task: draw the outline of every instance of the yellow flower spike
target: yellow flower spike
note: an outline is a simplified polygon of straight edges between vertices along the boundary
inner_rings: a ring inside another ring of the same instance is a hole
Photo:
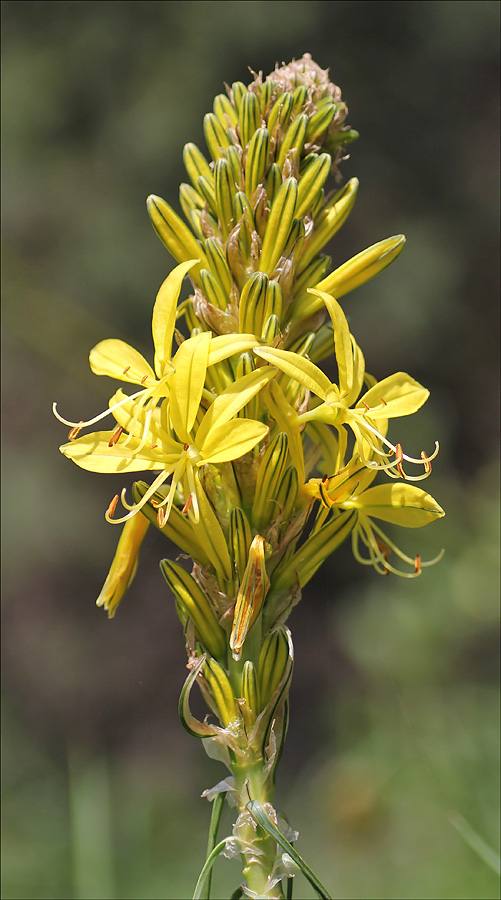
[[[193,269],[193,279],[199,283],[199,267],[209,267],[204,254],[195,238],[189,229],[166,201],[155,195],[150,195],[147,199],[147,208],[153,228],[173,257],[180,263],[188,260],[199,259],[200,263]]]
[[[247,564],[243,574],[235,605],[233,624],[229,644],[234,660],[238,661],[248,632],[256,620],[263,605],[269,586],[269,580],[266,572],[265,559],[265,549],[266,543],[263,537],[256,535],[250,546]]]
[[[112,564],[104,585],[96,601],[96,605],[105,609],[108,613],[108,618],[114,617],[119,604],[125,592],[130,585],[136,573],[138,562],[139,551],[149,526],[149,520],[140,514],[125,524],[120,537]]]
[[[190,617],[194,624],[197,638],[205,651],[218,660],[223,660],[226,652],[226,635],[217,620],[207,598],[193,577],[178,563],[165,559],[160,562],[160,569],[167,583],[176,597],[184,614]]]
[[[297,198],[298,184],[295,178],[287,178],[277,192],[272,204],[262,248],[259,264],[259,271],[271,275],[280,258],[283,249],[287,241],[294,218]]]

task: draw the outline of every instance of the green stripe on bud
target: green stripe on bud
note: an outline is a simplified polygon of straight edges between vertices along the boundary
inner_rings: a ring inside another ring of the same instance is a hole
[[[207,658],[204,663],[202,669],[203,675],[208,684],[217,708],[219,717],[222,725],[226,727],[238,717],[235,700],[229,678],[225,670],[216,660]]]
[[[278,508],[281,510],[283,521],[287,521],[292,516],[296,502],[299,486],[299,482],[297,470],[294,466],[289,466],[286,471],[277,491],[276,499]]]
[[[181,183],[179,190],[179,198],[181,207],[186,218],[190,221],[191,219],[191,213],[196,210],[201,210],[204,205],[204,200],[195,188],[185,183]]]
[[[216,199],[215,184],[214,177],[199,176],[197,183],[197,187],[200,194],[201,194],[208,206],[210,211],[217,220],[218,216],[218,208]]]
[[[293,223],[285,247],[283,248],[282,255],[289,258],[298,256],[305,238],[305,225],[303,220],[296,218]]]
[[[357,178],[352,178],[345,187],[331,198],[316,219],[314,229],[303,249],[302,255],[296,268],[299,275],[312,260],[323,248],[344,223],[350,213],[356,198],[359,183]]]
[[[247,86],[242,82],[233,82],[231,89],[231,93],[237,112],[240,110],[241,103],[244,96],[248,91]]]
[[[265,312],[268,281],[267,275],[262,272],[257,272],[247,280],[241,293],[239,304],[239,329],[241,333],[260,334],[262,329],[263,319]]]
[[[150,522],[170,540],[174,543],[184,552],[188,554],[195,560],[204,567],[210,564],[209,558],[202,548],[195,536],[190,521],[173,505],[169,517],[161,528],[158,523],[157,510],[148,502],[142,508],[141,513],[147,517]],[[145,481],[134,482],[132,490],[134,503],[138,504],[150,486]],[[168,489],[160,489],[154,494],[152,499],[161,502],[166,498]]]
[[[264,323],[261,335],[261,339],[269,346],[273,344],[273,343],[280,334],[280,321],[276,315],[271,315]]]
[[[242,167],[241,160],[242,152],[241,148],[230,145],[225,152],[225,157],[230,166],[234,182],[238,188],[242,186]]]
[[[303,271],[296,279],[294,289],[295,299],[294,310],[300,301],[308,298],[307,291],[309,287],[314,287],[322,279],[332,263],[331,257],[322,255],[315,258]]]
[[[208,238],[205,242],[205,251],[212,273],[218,278],[224,292],[225,296],[229,297],[232,285],[232,280],[226,257],[221,245],[220,241],[215,238]]]
[[[238,122],[238,117],[235,109],[227,95],[223,94],[217,94],[213,103],[213,112],[223,127],[225,129],[229,127],[235,128]]]
[[[255,370],[255,364],[253,356],[250,352],[245,352],[240,355],[237,365],[237,370],[236,377],[239,378],[244,376]],[[253,419],[257,419],[259,416],[259,396],[255,395],[248,403],[243,410],[239,413],[239,417],[245,417]],[[254,454],[259,452],[257,445],[252,452]]]
[[[203,154],[197,146],[193,143],[187,143],[183,150],[183,160],[188,176],[196,189],[199,176],[212,177],[212,172],[208,162]]]
[[[290,654],[289,642],[287,638],[286,631],[282,626],[267,635],[263,643],[258,664],[258,675],[257,679],[260,698],[261,708],[264,709],[282,681],[286,682],[292,665]]]
[[[249,550],[252,540],[252,536],[250,526],[247,517],[242,509],[238,507],[234,507],[231,511],[229,525],[229,544],[230,554],[234,562],[239,581],[242,580],[248,558]]]
[[[261,87],[260,102],[261,113],[263,117],[271,100],[274,88],[273,82],[267,79]]]
[[[147,207],[151,222],[156,233],[171,254],[179,263],[192,259],[197,259],[201,261],[190,270],[190,276],[200,284],[199,272],[201,266],[207,265],[204,253],[193,235],[183,221],[163,199],[154,195],[150,195],[147,200]]]
[[[305,85],[299,85],[295,90],[293,94],[293,106],[292,111],[295,115],[299,109],[304,106],[307,100],[308,93],[307,89]]]
[[[260,464],[257,477],[255,496],[251,517],[253,527],[259,529],[269,521],[277,511],[276,504],[276,499],[280,484],[289,463],[288,442],[287,434],[280,432],[271,442],[265,452]]]
[[[271,133],[277,125],[277,129],[285,129],[287,125],[293,109],[294,101],[293,95],[287,91],[279,97],[275,102],[270,112],[268,119],[268,128]]]
[[[280,321],[282,316],[283,300],[283,296],[281,287],[278,281],[274,280],[270,280],[267,288],[266,307],[265,313],[266,317],[273,315]]]
[[[295,217],[298,187],[296,179],[291,177],[285,180],[279,189],[273,201],[262,246],[262,250],[259,265],[259,270],[271,275],[282,254],[283,249],[288,239],[291,227]]]
[[[300,114],[293,120],[288,129],[281,144],[277,160],[278,166],[283,167],[288,153],[296,151],[296,157],[298,161],[304,144],[308,122],[308,118],[306,114]]]
[[[260,107],[258,99],[253,92],[248,91],[243,95],[238,114],[240,133],[240,140],[243,148],[247,147],[250,140],[261,123]]]
[[[234,660],[238,661],[248,632],[256,620],[260,612],[269,587],[269,580],[266,572],[265,559],[265,539],[257,534],[252,541],[249,549],[248,560],[242,578],[235,605],[233,623],[229,644]]]
[[[225,155],[225,151],[232,143],[225,129],[213,113],[207,113],[204,118],[203,125],[204,134],[207,146],[214,161]]]
[[[193,577],[180,564],[167,560],[161,560],[160,565],[161,572],[175,596],[182,613],[193,621],[197,640],[201,643],[204,650],[217,659],[224,659],[226,651],[226,640],[225,633],[216,618],[207,598]]]
[[[215,195],[219,220],[223,239],[225,240],[234,223],[233,219],[234,209],[233,199],[236,190],[231,167],[226,159],[222,158],[216,162],[214,174],[215,186]]]
[[[236,191],[234,198],[234,217],[237,222],[241,220],[244,216],[250,228],[254,229],[255,225],[254,216],[250,202],[246,194],[242,191]]]
[[[265,128],[258,128],[253,135],[248,148],[245,166],[245,179],[246,191],[249,197],[251,197],[262,179],[268,167],[268,160],[270,145],[270,138],[269,131]]]
[[[302,217],[312,208],[321,192],[325,182],[329,174],[331,165],[331,158],[329,154],[323,153],[311,163],[304,172],[301,177],[298,184],[298,195],[296,213],[296,217]]]

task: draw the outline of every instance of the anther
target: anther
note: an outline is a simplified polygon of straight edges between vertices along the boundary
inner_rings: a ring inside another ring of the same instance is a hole
[[[424,467],[426,474],[430,474],[432,470],[431,463],[430,463],[426,454],[424,451],[421,451],[421,457],[423,460]]]
[[[191,492],[182,510],[182,514],[187,514],[192,505],[192,495]]]
[[[83,420],[81,420],[79,424],[71,429],[68,434],[68,440],[71,441],[75,439],[78,435],[82,429],[83,424]]]
[[[119,495],[117,494],[116,494],[109,505],[109,506],[106,512],[107,516],[112,517],[114,513],[119,499]]]
[[[421,558],[419,554],[418,553],[415,557],[415,569],[414,571],[416,575],[420,574],[421,570]]]
[[[370,409],[370,408],[368,404],[364,401],[362,399],[362,404],[366,409],[368,412]]]
[[[123,371],[122,375],[126,375],[127,373],[130,369],[131,368],[129,364]]]
[[[395,461],[397,469],[401,477],[405,479],[406,477],[405,473],[402,466],[403,454],[402,446],[398,443],[395,448],[396,459]]]
[[[124,430],[122,426],[117,426],[110,439],[108,443],[108,445],[110,448],[116,444],[120,438]]]
[[[163,507],[159,507],[157,513],[157,522],[159,527],[162,528],[166,522],[166,518],[165,511]]]
[[[188,451],[190,446],[189,443],[185,443],[183,446],[183,450],[186,451]]]
[[[158,448],[158,444],[154,444],[150,446],[150,449],[153,450],[157,448]]]
[[[142,378],[140,383],[143,385],[144,385],[148,378],[148,375],[144,375]]]

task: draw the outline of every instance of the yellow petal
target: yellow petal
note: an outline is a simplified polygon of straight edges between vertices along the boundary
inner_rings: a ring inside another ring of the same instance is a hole
[[[172,342],[176,319],[176,308],[183,279],[187,273],[199,260],[188,260],[175,267],[162,284],[156,298],[152,318],[152,331],[155,350],[154,366],[157,377],[161,378],[166,373],[165,368],[167,363],[170,364],[171,358]]]
[[[429,391],[407,374],[400,372],[383,379],[370,388],[357,404],[357,408],[366,404],[369,408],[369,414],[373,419],[381,418],[385,419],[408,415],[417,411],[426,401],[429,396]]]
[[[254,352],[258,355],[293,379],[323,399],[331,388],[331,383],[327,377],[315,364],[294,352],[266,347],[255,347]]]
[[[205,446],[210,437],[212,430],[233,419],[240,410],[260,391],[262,387],[275,377],[276,373],[272,367],[261,367],[238,379],[221,393],[214,401],[205,415],[196,436],[196,442],[198,446]]]
[[[242,353],[251,349],[256,343],[256,336],[249,334],[229,334],[222,335],[212,338],[209,352],[208,367],[226,359],[233,354]]]
[[[151,451],[145,446],[138,454],[134,456],[134,447],[138,447],[138,438],[133,438],[128,442],[127,446],[123,446],[126,439],[125,434],[114,444],[110,448],[109,444],[114,432],[96,432],[91,434],[83,436],[60,447],[60,451],[80,467],[88,471],[107,473],[135,472],[149,470],[160,470],[166,467],[166,459]]]
[[[390,484],[378,485],[365,491],[357,498],[344,504],[347,507],[355,507],[359,509],[361,514],[406,527],[421,527],[436,519],[445,515],[444,511],[436,502],[432,496],[417,487],[400,482]]]
[[[170,380],[170,413],[173,427],[180,441],[190,441],[190,433],[199,409],[206,375],[211,337],[210,332],[203,332],[183,342],[175,355],[173,362],[175,371]]]
[[[139,551],[149,525],[148,519],[139,513],[127,521],[124,526],[117,547],[113,561],[104,585],[95,604],[106,609],[110,619],[114,616],[117,608],[125,592],[133,580],[137,567]]]
[[[236,459],[242,456],[250,450],[261,440],[265,437],[269,430],[267,426],[254,420],[239,419],[226,422],[213,428],[203,446],[199,448],[203,458],[199,465],[206,463],[219,463]]]
[[[349,393],[353,385],[353,353],[351,337],[347,321],[343,311],[337,300],[329,294],[310,288],[309,293],[320,297],[326,306],[332,321],[334,332],[334,344],[339,376],[339,387],[341,397]]]
[[[123,381],[135,384],[140,384],[147,380],[156,381],[154,372],[142,355],[127,343],[118,339],[106,339],[97,344],[90,352],[89,359],[90,366],[93,372],[98,375],[105,375]]]
[[[232,577],[232,566],[224,533],[213,509],[196,475],[197,497],[199,508],[199,522],[192,521],[192,528],[196,539],[204,552],[211,562],[221,581],[230,581]]]

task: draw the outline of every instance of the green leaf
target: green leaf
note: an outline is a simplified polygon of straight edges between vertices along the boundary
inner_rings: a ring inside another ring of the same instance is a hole
[[[216,845],[219,826],[226,792],[222,791],[216,795],[212,803],[212,808],[207,847],[207,858],[209,858]],[[208,872],[205,881],[205,889],[203,895],[203,900],[210,900],[211,883],[212,875],[212,867]]]
[[[225,848],[226,842],[229,838],[225,838],[218,844],[214,848],[207,858],[199,876],[195,889],[192,900],[202,900],[202,890],[209,874],[217,858]]]
[[[320,900],[332,900],[331,896],[316,876],[290,843],[286,839],[270,819],[261,804],[256,801],[251,801],[245,806],[249,811],[258,824],[286,851],[312,886]]]

